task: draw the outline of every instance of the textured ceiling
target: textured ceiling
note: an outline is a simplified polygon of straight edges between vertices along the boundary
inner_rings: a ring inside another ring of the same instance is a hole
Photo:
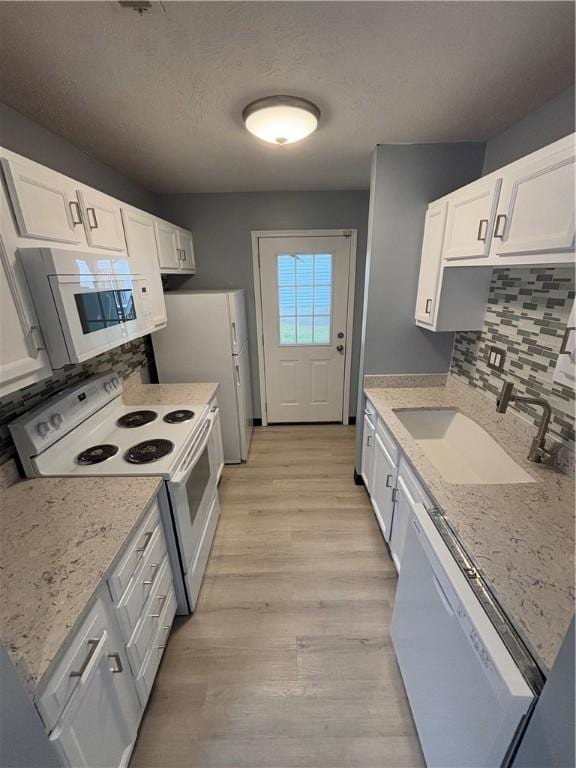
[[[368,185],[370,153],[376,143],[487,140],[570,85],[574,70],[574,5],[566,2],[166,2],[164,15],[158,8],[142,17],[111,2],[0,2],[0,68],[2,101],[155,192],[364,188]],[[315,101],[324,113],[319,131],[301,144],[276,148],[258,141],[244,130],[239,116],[245,103],[273,92],[299,95]]]

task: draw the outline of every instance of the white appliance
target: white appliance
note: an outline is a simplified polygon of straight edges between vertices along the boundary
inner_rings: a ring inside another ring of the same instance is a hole
[[[253,410],[245,301],[244,290],[178,291],[166,293],[167,327],[152,336],[159,381],[163,383],[179,383],[193,381],[216,382],[220,384],[218,399],[220,407],[225,461],[231,463],[247,460],[253,425]]]
[[[506,765],[534,701],[534,693],[468,582],[479,577],[471,571],[465,576],[423,505],[416,504],[408,529],[394,606],[391,631],[392,640],[428,768],[495,768]]]
[[[41,247],[18,249],[18,257],[23,268],[40,325],[52,367],[59,368],[67,364],[80,362],[151,332],[154,328],[153,314],[149,301],[149,288],[147,280],[142,274],[132,274],[128,257],[117,253],[92,254],[68,250]]]
[[[205,404],[135,407],[125,406],[121,399],[122,384],[115,372],[89,380],[18,418],[9,427],[27,476],[112,476],[143,475],[164,477],[167,495],[160,494],[160,504],[174,577],[179,613],[188,613],[194,610],[219,516],[217,485],[222,468],[214,426],[217,422],[218,410],[216,406],[209,410]]]

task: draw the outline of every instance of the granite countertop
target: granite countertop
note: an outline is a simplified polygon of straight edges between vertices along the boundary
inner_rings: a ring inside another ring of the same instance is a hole
[[[439,381],[429,381],[433,386],[418,386],[413,376],[407,382],[411,386],[403,387],[398,377],[391,377],[392,383],[388,386],[385,377],[367,377],[365,393],[422,479],[512,622],[545,672],[551,668],[574,612],[574,473],[564,474],[552,468],[529,462],[526,457],[535,428],[511,412],[498,414],[492,401],[450,375],[443,387]],[[395,414],[393,409],[422,407],[455,408],[483,427],[536,482],[531,483],[486,485],[473,484],[459,485],[446,482]]]
[[[123,401],[125,405],[181,405],[189,403],[208,404],[217,392],[219,384],[215,383],[189,383],[167,384],[146,384],[128,381],[123,392]]]
[[[0,616],[1,640],[8,650],[29,693],[33,696],[37,686],[109,569],[119,554],[135,525],[140,519],[162,483],[161,477],[137,477],[75,478],[43,478],[20,481],[0,491]]]

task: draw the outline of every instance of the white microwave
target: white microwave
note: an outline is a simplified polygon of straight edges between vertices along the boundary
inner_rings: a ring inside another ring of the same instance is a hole
[[[96,255],[69,250],[39,247],[19,249],[18,256],[24,271],[52,367],[59,368],[67,364],[80,362],[151,332],[154,328],[148,282],[145,276],[131,273],[128,257],[117,254]]]

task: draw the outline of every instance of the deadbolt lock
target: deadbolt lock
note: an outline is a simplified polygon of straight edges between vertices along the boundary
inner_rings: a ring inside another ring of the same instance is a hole
[[[344,337],[344,333],[342,332],[338,332],[337,336],[339,339],[343,339]]]

